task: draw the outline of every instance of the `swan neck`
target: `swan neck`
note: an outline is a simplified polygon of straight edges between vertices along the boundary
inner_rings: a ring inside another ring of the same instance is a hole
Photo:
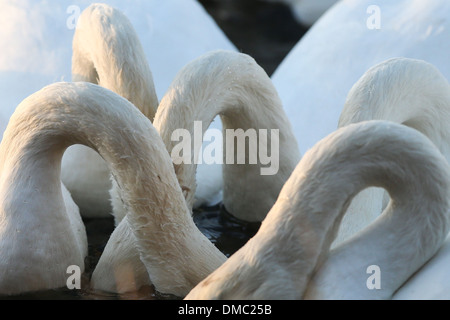
[[[192,203],[195,186],[196,164],[203,161],[202,157],[207,150],[201,143],[191,143],[190,162],[178,159],[178,154],[171,152],[180,142],[172,137],[176,129],[184,129],[193,140],[199,138],[196,129],[200,126],[201,142],[206,131],[214,119],[219,115],[222,123],[222,132],[215,132],[214,140],[221,139],[223,143],[216,152],[223,151],[221,159],[215,159],[213,163],[223,164],[224,196],[224,203],[228,210],[239,219],[250,221],[261,221],[275,201],[281,187],[299,160],[300,154],[297,142],[276,90],[267,74],[253,59],[246,55],[228,51],[215,51],[193,61],[180,71],[161,102],[154,120],[154,124],[176,163],[177,176],[181,185],[192,191],[187,196],[188,203]],[[252,199],[256,194],[244,186],[237,191],[235,185],[237,179],[248,180],[251,189],[256,185],[267,188],[265,199]],[[243,156],[238,150],[239,137],[249,138],[254,136],[258,141],[253,150],[249,150],[250,141],[245,148],[245,160],[238,162]],[[256,209],[250,207],[244,202],[265,204],[258,212],[251,212]],[[262,162],[262,155],[269,157],[269,164]],[[263,132],[266,136],[266,144],[261,142]]]
[[[197,266],[199,276],[205,276],[219,266],[225,260],[225,256],[197,229],[187,207],[173,168],[170,157],[158,133],[148,119],[128,101],[108,89],[89,83],[58,83],[48,86],[24,100],[18,107],[12,117],[5,134],[5,139],[2,148],[13,148],[19,145],[18,150],[32,150],[26,158],[19,152],[16,158],[22,158],[25,163],[36,166],[52,156],[45,169],[51,173],[51,166],[60,167],[63,150],[73,144],[81,144],[92,148],[100,154],[107,164],[118,185],[121,197],[127,211],[127,216],[137,241],[137,246],[144,264],[151,270],[150,274],[168,274],[171,281],[180,284],[184,292],[193,285],[192,281],[201,281],[191,275],[192,270],[184,266]],[[3,154],[2,164],[11,165],[11,161]],[[59,169],[52,172],[55,182],[59,179]],[[163,285],[158,291],[176,294],[181,291],[169,292]],[[28,184],[27,177],[21,176],[24,184]]]
[[[309,279],[315,269],[325,261],[331,244],[337,234],[340,222],[354,196],[363,189],[372,186],[384,188],[390,194],[392,201],[383,219],[372,228],[369,236],[348,246],[348,250],[363,258],[359,261],[365,268],[370,260],[383,267],[387,275],[389,271],[389,261],[402,261],[411,267],[397,273],[398,278],[394,283],[399,284],[436,252],[448,231],[449,225],[448,209],[449,203],[449,168],[445,159],[424,136],[414,136],[417,132],[411,128],[408,135],[401,131],[407,128],[389,123],[376,128],[352,127],[357,130],[344,130],[328,139],[324,139],[311,151],[306,154],[282,190],[278,200],[262,224],[258,238],[262,245],[273,246],[270,251],[277,253],[269,257],[292,272],[292,279],[299,279],[303,285],[302,289],[306,290]],[[343,255],[341,270],[352,270],[358,267],[347,268],[348,255]],[[370,254],[374,257],[389,257],[384,259],[365,259]],[[371,252],[366,248],[376,248],[377,253]],[[343,273],[336,278],[348,279]],[[409,246],[411,250],[403,250]]]
[[[447,123],[450,118],[450,86],[447,80],[436,67],[424,61],[406,58],[393,58],[372,67],[354,84],[349,93],[339,120],[339,127],[352,123],[370,120],[387,120],[406,125],[423,133],[441,150],[446,158],[450,160],[450,147],[448,143],[450,136]]]
[[[72,81],[84,81],[98,84],[113,91],[129,100],[149,119],[153,120],[158,104],[157,94],[154,85],[152,73],[148,64],[144,50],[135,30],[126,16],[118,10],[103,4],[93,4],[82,13],[78,21],[73,40],[72,75]]]

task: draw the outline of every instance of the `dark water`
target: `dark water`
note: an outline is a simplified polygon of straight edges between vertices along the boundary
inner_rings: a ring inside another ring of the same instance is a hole
[[[65,288],[50,290],[7,297],[0,297],[0,299],[27,300],[156,300],[181,299],[178,297],[157,293],[152,286],[143,287],[137,292],[122,294],[118,294],[98,291],[94,291],[89,288],[89,280],[91,275],[114,228],[114,219],[102,218],[100,219],[84,219],[89,245],[89,249],[88,256],[85,261],[85,272],[82,277],[81,285],[81,289],[77,290],[72,290]],[[211,242],[228,257],[241,247],[255,234],[261,223],[250,223],[238,220],[228,213],[221,203],[215,206],[201,208],[193,212],[193,217],[196,224],[202,233],[206,235]]]
[[[271,75],[282,60],[308,29],[295,22],[289,9],[282,4],[256,0],[198,0],[241,52],[249,54]],[[142,288],[139,292],[120,295],[89,290],[89,279],[114,227],[113,219],[84,219],[89,243],[89,255],[86,261],[86,271],[83,276],[81,290],[59,289],[8,297],[0,297],[0,299],[29,300],[142,300],[178,299],[178,297],[159,294],[151,287]],[[229,256],[246,243],[251,236],[257,231],[259,224],[245,223],[234,218],[228,214],[221,204],[211,207],[202,208],[194,212],[194,220],[199,228],[225,255]]]
[[[218,25],[241,52],[248,54],[253,57],[256,61],[267,73],[270,76],[295,44],[298,42],[308,29],[304,26],[296,22],[289,8],[285,5],[280,3],[261,0],[198,0],[215,20]]]

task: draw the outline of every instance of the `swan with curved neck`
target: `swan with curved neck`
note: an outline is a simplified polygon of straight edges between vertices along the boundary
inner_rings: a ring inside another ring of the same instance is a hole
[[[69,266],[76,265],[84,272],[84,260],[88,252],[87,235],[77,206],[72,199],[70,194],[60,180],[60,166],[61,158],[70,136],[62,125],[70,120],[75,121],[70,115],[66,117],[58,114],[56,99],[49,98],[44,94],[35,94],[24,100],[17,108],[11,117],[0,145],[0,295],[12,295],[29,292],[65,287],[68,276],[66,272]]]
[[[223,263],[225,257],[195,226],[175,175],[170,157],[159,135],[149,120],[128,101],[109,90],[93,84],[81,83],[57,83],[49,86],[36,93],[22,103],[17,110],[10,124],[24,132],[26,138],[14,144],[3,143],[1,147],[16,152],[6,157],[6,152],[2,152],[2,187],[3,206],[0,243],[1,261],[12,272],[24,263],[20,259],[27,251],[33,258],[45,246],[31,247],[25,228],[33,226],[32,222],[43,224],[38,235],[34,232],[36,243],[43,240],[57,248],[44,256],[51,260],[45,266],[45,273],[54,277],[51,271],[56,266],[67,268],[66,264],[82,264],[81,255],[76,259],[66,259],[56,265],[51,264],[70,239],[70,233],[54,234],[55,224],[60,220],[62,207],[59,173],[60,162],[64,150],[71,144],[83,144],[96,150],[107,163],[121,190],[121,196],[128,210],[127,218],[137,242],[138,251],[152,281],[157,288],[171,288],[174,294],[182,294]],[[16,175],[22,178],[21,193],[16,195],[6,188]],[[48,194],[46,198],[41,197],[32,203],[23,204],[40,190]],[[15,239],[22,239],[24,246],[28,251],[15,250]],[[34,164],[29,170],[19,170],[14,161],[20,161],[29,167]],[[0,280],[0,288],[4,288],[3,283],[11,281],[11,277],[4,277],[3,271]],[[44,220],[37,220],[36,209],[41,209]],[[44,271],[34,265],[30,272]],[[33,209],[16,212],[28,206]],[[42,232],[44,227],[49,230],[48,234]],[[26,215],[30,221],[22,219]],[[42,183],[49,187],[43,189]],[[49,235],[54,235],[49,242]]]
[[[440,150],[447,160],[450,160],[450,128],[448,124],[450,120],[450,86],[447,80],[436,67],[426,61],[407,58],[393,58],[382,62],[369,69],[354,85],[349,92],[339,120],[339,127],[366,120],[387,120],[399,123],[413,128],[425,134]],[[336,240],[337,245],[362,229],[380,214],[387,203],[387,198],[384,190],[377,188],[369,188],[356,197],[349,208],[349,212],[344,216],[339,235]]]
[[[194,121],[202,121],[204,131],[217,114],[221,114],[225,130],[230,128],[257,129],[279,129],[280,149],[271,151],[279,154],[279,171],[274,175],[261,176],[260,171],[262,164],[224,165],[224,204],[231,213],[242,219],[262,220],[275,201],[282,186],[294,168],[300,157],[296,141],[291,132],[291,126],[283,111],[277,95],[266,73],[248,55],[226,51],[214,51],[196,59],[184,67],[178,74],[161,102],[154,120],[154,124],[170,153],[176,142],[172,141],[172,132],[176,129],[183,128],[193,133]],[[113,183],[111,195],[117,227],[112,234],[94,271],[91,283],[93,288],[107,291],[124,292],[136,290],[141,286],[149,284],[150,280],[135,248],[135,240],[130,236],[129,223],[126,218],[120,222],[120,217],[126,215],[127,209],[123,204],[117,185]],[[178,180],[182,188],[189,208],[192,207],[195,190],[195,165],[193,160],[191,164],[182,163],[175,166]],[[125,274],[132,274],[132,281],[120,281],[131,278]],[[199,152],[193,149],[191,156]],[[175,292],[162,291],[166,294]]]
[[[131,102],[146,116],[152,121],[155,114],[158,104],[152,75],[143,48],[131,23],[122,12],[105,4],[92,4],[82,12],[79,18],[73,41],[72,70],[72,81],[84,81],[94,83],[109,89],[126,98]],[[111,187],[110,174],[104,161],[96,152],[86,146],[76,145],[69,148],[64,155],[62,165],[62,179],[80,208],[81,215],[89,217],[100,217],[109,216],[112,210],[109,197],[109,191]]]
[[[390,298],[395,290],[415,271],[436,253],[448,232],[450,224],[450,168],[444,157],[424,135],[408,127],[385,121],[366,121],[339,129],[322,140],[306,153],[281,191],[277,201],[263,222],[257,234],[244,246],[190,292],[185,299],[290,299],[313,298]],[[391,195],[392,201],[378,220],[351,241],[337,249],[329,251],[330,246],[338,230],[340,222],[352,198],[361,190],[372,185],[385,188]],[[370,265],[378,265],[382,273],[382,290],[368,290],[366,268]]]
[[[154,125],[160,134],[170,154],[180,141],[173,138],[174,131],[181,129],[187,130],[192,138],[195,135],[195,122],[201,122],[202,136],[216,116],[220,115],[223,125],[223,138],[225,147],[226,132],[241,129],[245,132],[252,130],[258,134],[262,128],[267,134],[267,149],[275,156],[279,166],[273,173],[263,175],[261,169],[269,167],[260,160],[255,164],[249,162],[250,153],[259,150],[246,150],[246,160],[244,164],[226,164],[230,156],[223,152],[223,202],[228,211],[239,219],[250,221],[262,221],[276,199],[281,188],[300,159],[300,152],[289,121],[285,114],[277,93],[265,71],[249,55],[228,51],[220,50],[205,54],[186,65],[177,75],[161,101],[154,119]],[[194,143],[193,139],[190,163],[177,161],[177,154],[172,155],[180,185],[184,187],[185,194],[189,207],[193,204],[196,185],[196,166],[194,158],[199,152]],[[271,128],[279,131],[278,147],[271,139]],[[238,148],[234,147],[234,160],[237,156]],[[260,135],[258,140],[263,141]]]

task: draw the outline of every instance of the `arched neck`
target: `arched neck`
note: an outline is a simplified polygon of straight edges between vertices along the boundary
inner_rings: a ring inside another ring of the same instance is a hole
[[[287,212],[282,215],[275,215],[265,220],[261,229],[269,229],[268,234],[274,234],[280,251],[286,251],[282,244],[288,240],[286,235],[296,235],[300,240],[299,245],[285,253],[296,257],[307,256],[309,268],[300,268],[295,262],[291,267],[294,275],[303,278],[304,289],[308,288],[307,297],[322,298],[389,298],[400,285],[438,250],[449,229],[449,191],[450,173],[447,161],[428,139],[413,129],[388,122],[370,121],[345,127],[318,143],[313,150],[306,154],[281,193],[273,212]],[[393,200],[380,218],[367,229],[328,255],[330,245],[338,231],[340,222],[350,202],[357,193],[370,186],[380,187],[387,190]],[[384,277],[383,290],[368,290],[365,283],[368,277],[366,270],[369,265],[375,265],[381,268]],[[308,285],[308,280],[314,269],[318,270],[314,280]]]
[[[446,158],[450,160],[450,147],[448,143],[450,139],[450,130],[447,124],[450,117],[450,86],[447,80],[436,67],[424,61],[406,58],[392,58],[370,68],[354,85],[349,92],[339,122],[339,127],[352,123],[370,120],[387,120],[403,124],[413,128],[423,133],[439,148]]]
[[[337,131],[321,141],[306,153],[284,186],[276,203],[263,222],[259,231],[248,243],[254,248],[248,251],[249,255],[241,255],[238,264],[250,263],[248,272],[255,278],[263,279],[269,275],[275,265],[281,278],[276,280],[286,285],[286,298],[301,298],[306,292],[308,297],[322,298],[363,297],[371,295],[389,297],[405,280],[437,251],[449,229],[449,211],[450,171],[447,162],[426,137],[407,127],[387,122],[372,121],[348,126]],[[387,189],[392,199],[391,205],[379,220],[366,232],[362,233],[334,256],[334,251],[329,258],[329,248],[337,233],[341,219],[354,195],[368,186],[377,186]],[[386,281],[385,291],[368,291],[366,285],[366,267],[371,264],[380,266]],[[251,261],[265,261],[255,268]],[[311,284],[310,280],[314,272],[318,273]]]
[[[161,260],[167,262],[163,267],[167,272],[179,266],[173,260],[173,255],[179,256],[180,263],[205,272],[199,275],[204,276],[222,263],[225,258],[197,229],[191,217],[174,172],[170,157],[157,132],[147,118],[125,99],[106,89],[93,84],[77,82],[78,83],[58,83],[48,86],[24,100],[17,108],[12,117],[4,136],[1,157],[2,172],[1,179],[2,195],[7,197],[9,192],[6,187],[11,177],[15,177],[18,185],[24,185],[37,192],[49,192],[60,189],[59,170],[52,170],[52,166],[59,168],[63,151],[72,144],[83,144],[96,150],[106,161],[120,188],[120,194],[127,210],[128,220],[138,241],[138,247],[145,263],[148,268],[160,266]],[[191,276],[191,269],[179,273],[179,283],[200,280]],[[41,188],[35,189],[34,182],[41,179]],[[15,198],[16,203],[24,200]],[[35,170],[43,168],[40,173]],[[12,156],[7,155],[12,150]],[[156,261],[151,257],[158,257]]]
[[[147,62],[144,50],[136,33],[130,21],[122,12],[105,4],[93,4],[83,11],[78,21],[73,41],[72,72],[72,80],[89,82],[101,85],[124,97],[134,104],[144,115],[153,120],[158,105],[158,101],[151,71]]]
[[[172,152],[180,140],[174,139],[173,132],[178,129],[185,130],[186,134],[201,141],[206,130],[217,115],[221,117],[223,129],[219,138],[224,142],[219,151],[223,151],[223,156],[220,160],[223,165],[224,193],[225,206],[232,214],[243,220],[259,221],[263,219],[274,202],[282,185],[300,159],[300,154],[297,142],[278,95],[270,79],[261,67],[249,56],[235,52],[215,51],[198,58],[187,65],[179,72],[161,102],[153,124],[160,133],[176,165],[177,175],[181,185],[189,190],[186,196],[188,203],[192,205],[195,192],[195,171],[201,143],[190,143],[190,164],[184,159],[176,159],[181,154]],[[240,138],[248,144],[244,152],[244,158],[239,152],[237,143]],[[254,189],[257,184],[262,189],[266,188],[265,199],[256,199],[258,193]],[[260,203],[265,205],[253,209],[244,203]],[[251,149],[249,141],[253,138],[257,141]],[[245,182],[236,188],[237,180]]]

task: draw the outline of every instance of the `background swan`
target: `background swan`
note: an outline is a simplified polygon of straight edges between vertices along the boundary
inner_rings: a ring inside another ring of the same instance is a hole
[[[390,58],[403,57],[424,60],[434,65],[446,78],[450,80],[450,65],[447,52],[450,48],[450,2],[443,0],[431,0],[427,1],[415,0],[410,1],[368,0],[344,0],[336,3],[314,24],[290,52],[271,76],[289,119],[296,124],[294,128],[301,154],[311,147],[319,140],[335,130],[347,96],[351,88],[364,72],[373,66]],[[380,29],[374,28],[372,22],[373,11],[367,12],[369,6],[378,6],[380,14]]]
[[[427,138],[416,130],[395,123],[382,121],[369,121],[350,125],[339,129],[322,140],[306,153],[283,188],[276,203],[263,222],[257,234],[244,246],[190,292],[185,299],[256,299],[345,298],[389,298],[400,285],[438,250],[448,232],[450,224],[450,168],[445,158]],[[393,199],[384,213],[374,224],[338,250],[328,251],[338,230],[340,222],[352,197],[370,184],[386,188]],[[382,271],[382,290],[367,290],[367,265],[378,265]]]
[[[0,32],[0,44],[4,49],[0,57],[0,93],[3,98],[0,104],[0,116],[7,120],[13,112],[12,106],[18,105],[24,98],[45,86],[56,81],[71,79],[72,41],[78,16],[86,7],[97,1],[87,0],[62,0],[51,4],[43,0],[3,0],[0,16],[3,22]],[[130,1],[106,0],[101,2],[116,8],[124,13],[132,23],[141,42],[152,72],[157,96],[162,97],[176,74],[186,63],[211,50],[221,49],[237,51],[235,47],[200,4],[193,0],[136,0]],[[199,199],[204,199],[199,203],[207,203],[209,199],[216,200],[218,195],[209,193],[217,184],[221,184],[221,176],[211,179],[211,174],[220,174],[221,170],[210,170],[208,166],[200,165],[198,169],[199,183],[197,191]],[[4,126],[0,128],[2,133],[7,122],[3,121]],[[215,122],[212,127],[220,127],[219,123]]]
[[[450,86],[447,80],[437,68],[431,64],[422,60],[406,58],[392,58],[378,64],[366,71],[354,85],[349,92],[339,120],[339,127],[345,126],[351,123],[369,120],[387,120],[399,123],[413,128],[421,132],[429,138],[443,154],[446,159],[450,161],[450,129],[448,125],[450,121]],[[389,198],[382,189],[369,188],[353,199],[352,203],[342,221],[340,232],[336,240],[336,245],[340,243],[359,231],[371,222],[381,213]]]
[[[281,63],[271,77],[281,99],[287,115],[291,122],[295,122],[294,131],[302,154],[318,141],[336,129],[346,100],[351,88],[366,71],[376,65],[391,58],[403,57],[427,61],[435,66],[446,79],[450,79],[450,66],[447,53],[450,48],[450,18],[450,2],[442,0],[419,1],[357,0],[338,1],[313,25]],[[380,213],[382,208],[376,195],[373,199],[367,195],[354,199],[365,199],[364,208],[371,207],[366,213]],[[346,223],[351,220],[350,215],[346,215],[340,232],[348,234],[338,236],[335,245],[346,239],[353,228],[361,229]],[[355,202],[349,210],[360,211],[361,203]]]
[[[153,81],[153,77],[147,62],[146,57],[138,37],[132,25],[126,16],[118,10],[104,4],[92,4],[80,14],[73,40],[72,71],[72,81],[85,81],[96,83],[117,93],[131,101],[145,116],[152,120],[158,106],[158,102]],[[108,217],[112,211],[109,195],[109,190],[111,189],[110,174],[104,161],[95,151],[88,147],[81,145],[73,145],[64,154],[62,164],[62,174],[61,178],[85,217]]]

